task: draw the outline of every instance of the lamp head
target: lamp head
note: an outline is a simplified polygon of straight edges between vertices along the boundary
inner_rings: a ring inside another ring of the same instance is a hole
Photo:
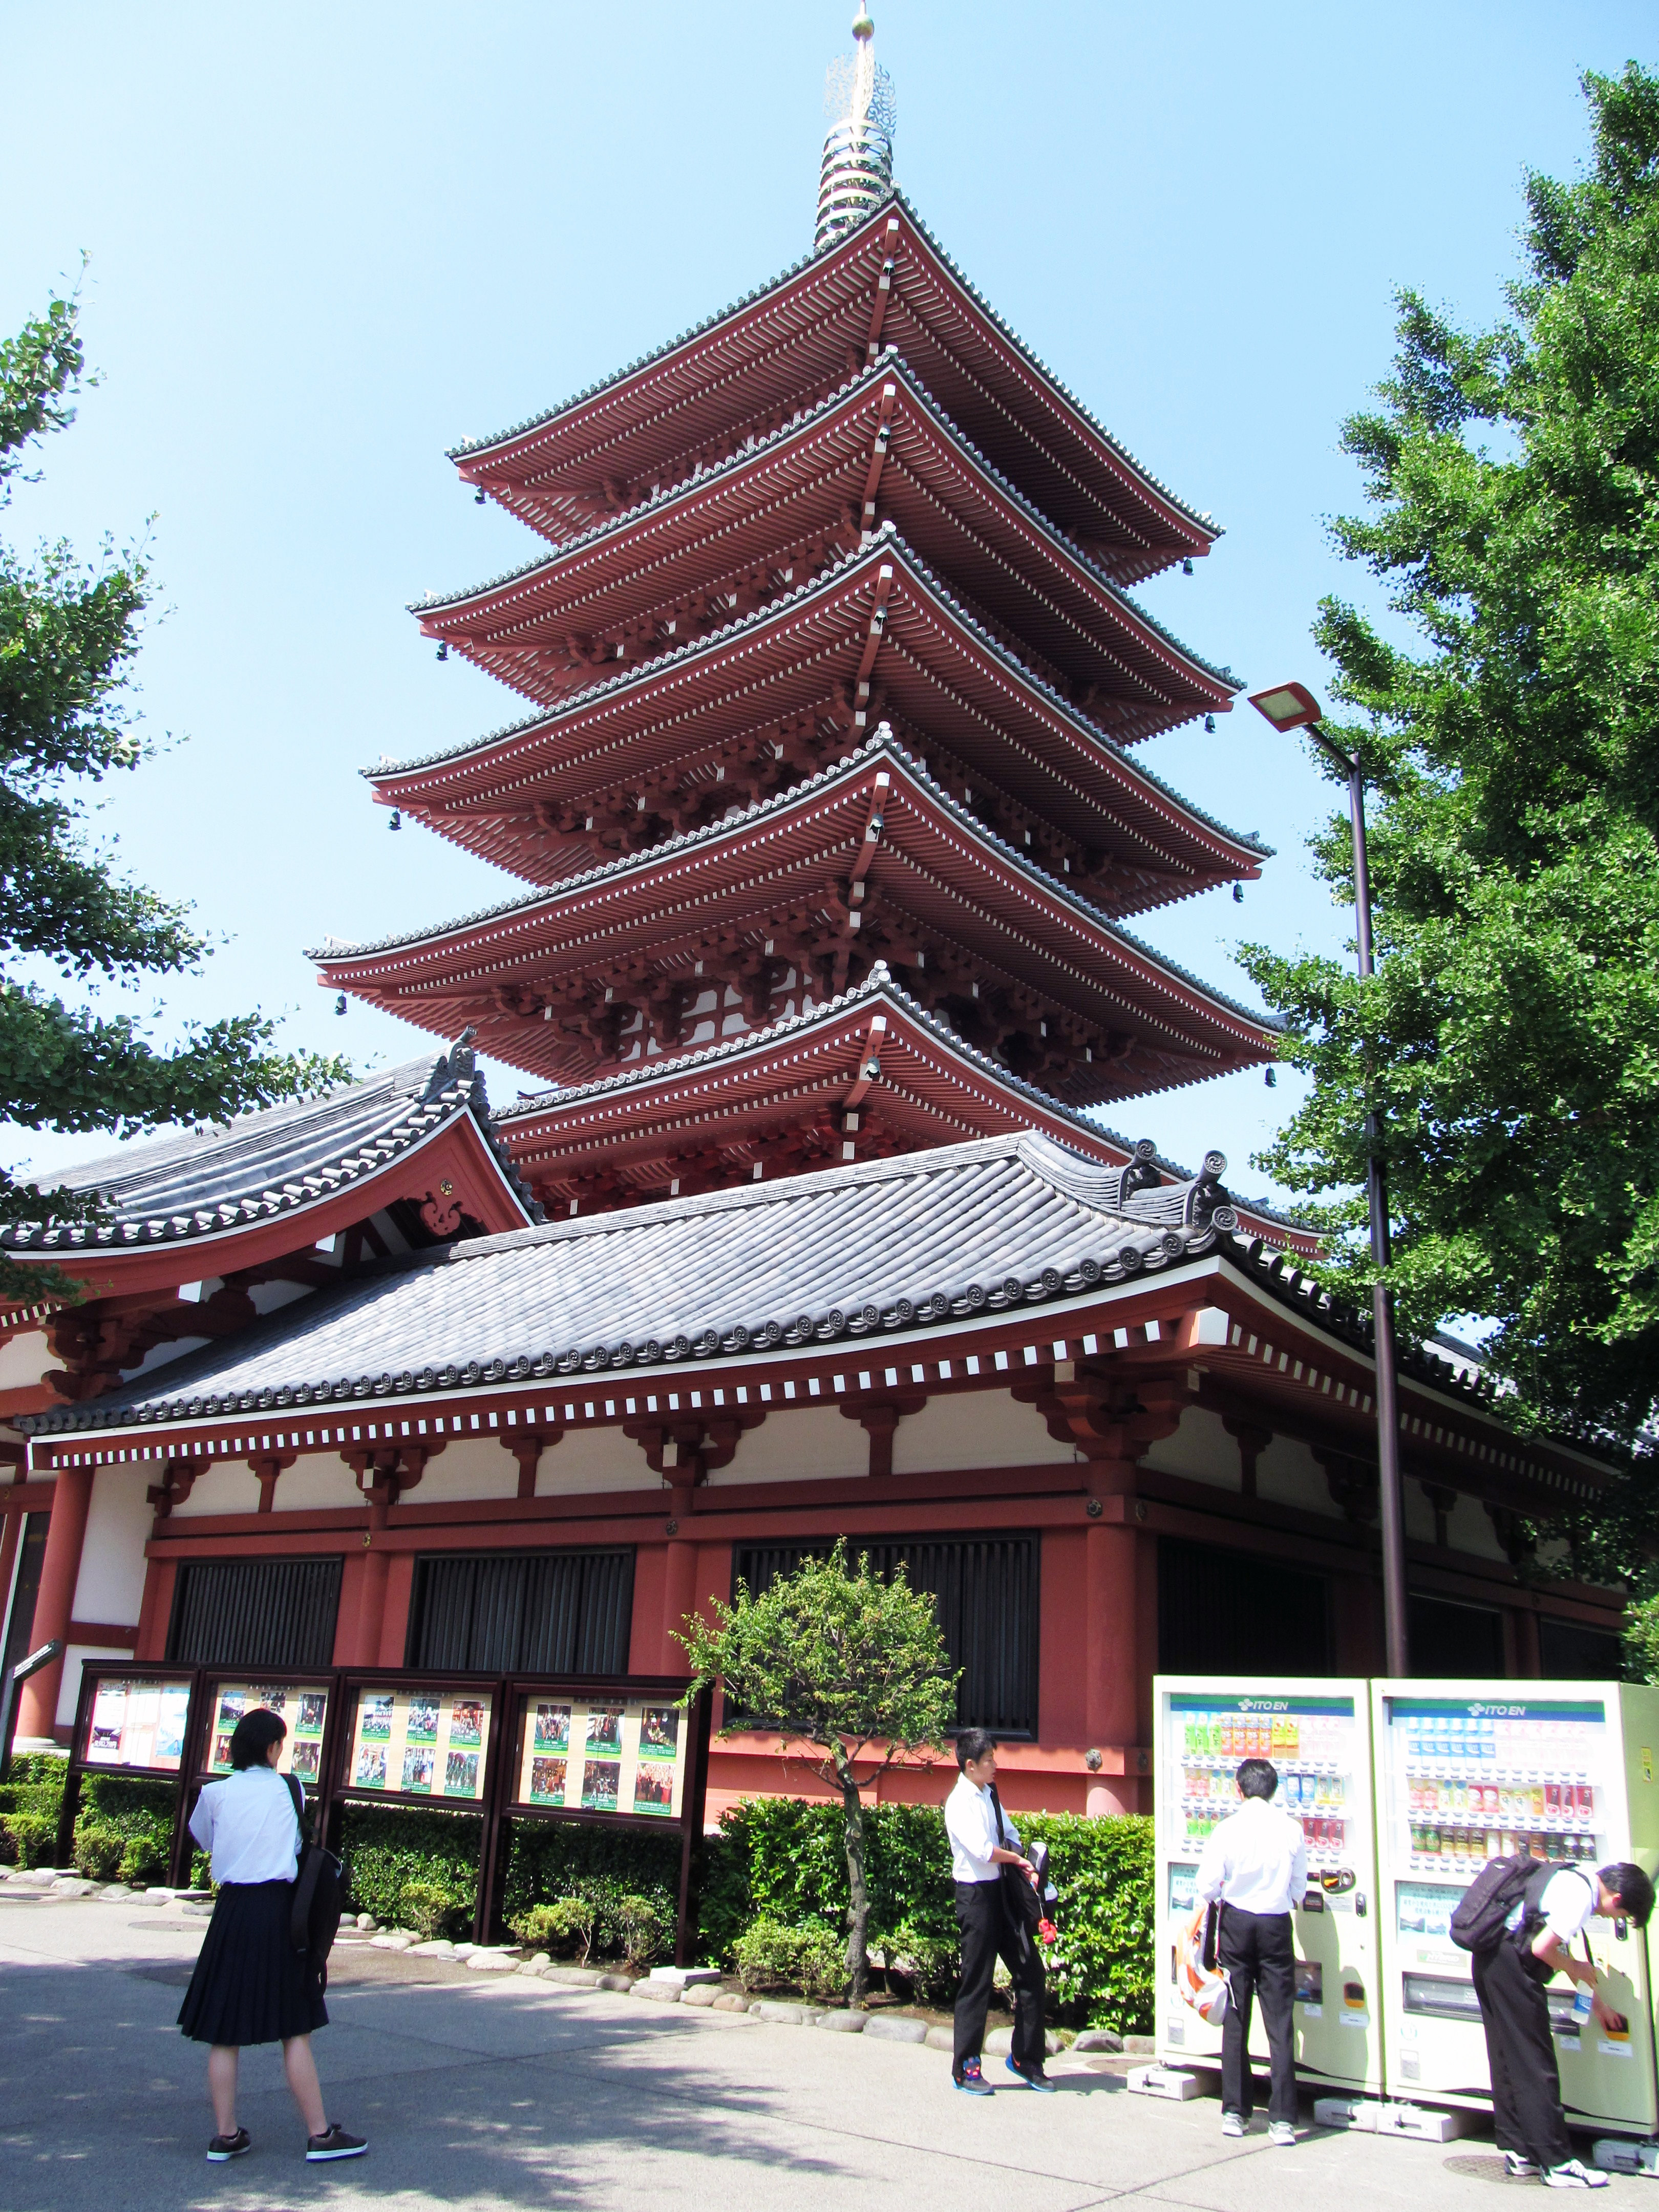
[[[1310,690],[1300,684],[1289,681],[1249,695],[1249,702],[1281,734],[1320,722],[1323,715],[1320,704]]]

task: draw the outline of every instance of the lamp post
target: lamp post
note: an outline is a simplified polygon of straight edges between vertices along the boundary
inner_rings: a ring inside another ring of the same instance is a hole
[[[1366,1115],[1367,1191],[1371,1255],[1378,1276],[1373,1292],[1386,1664],[1389,1674],[1398,1679],[1409,1674],[1404,1520],[1399,1446],[1399,1422],[1393,1299],[1381,1276],[1391,1260],[1381,1116],[1374,1108]],[[1305,686],[1289,682],[1250,696],[1250,703],[1281,733],[1303,729],[1347,778],[1354,865],[1358,975],[1368,980],[1374,969],[1362,764],[1323,729],[1320,703]]]

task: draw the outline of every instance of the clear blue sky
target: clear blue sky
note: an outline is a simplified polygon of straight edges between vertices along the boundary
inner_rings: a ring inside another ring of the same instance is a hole
[[[421,1035],[356,1006],[337,1020],[300,948],[446,919],[510,892],[512,883],[417,829],[393,836],[356,772],[366,763],[462,741],[525,710],[501,688],[420,640],[405,602],[529,558],[537,541],[458,484],[443,448],[550,405],[779,272],[811,243],[825,63],[848,48],[848,0],[609,0],[609,4],[141,9],[85,1],[8,11],[0,321],[9,330],[91,257],[82,295],[88,356],[105,378],[4,522],[11,539],[149,536],[165,609],[139,663],[149,732],[181,742],[108,794],[131,869],[228,939],[201,981],[140,991],[162,1022],[255,1006],[287,1017],[286,1036],[376,1065],[426,1048]],[[1182,636],[1253,684],[1316,668],[1308,627],[1322,592],[1357,586],[1329,550],[1324,521],[1356,496],[1336,428],[1389,364],[1394,287],[1410,283],[1474,320],[1493,315],[1514,258],[1524,168],[1571,172],[1585,150],[1578,72],[1654,55],[1651,5],[1474,4],[1145,8],[1113,0],[875,0],[878,54],[896,82],[898,179],[956,259],[1034,348],[1155,472],[1226,527],[1211,559],[1143,594]],[[1301,850],[1328,793],[1301,756],[1241,707],[1207,739],[1195,726],[1147,747],[1150,763],[1213,812],[1276,843],[1281,856],[1241,908],[1221,894],[1149,918],[1146,933],[1173,957],[1250,998],[1231,951],[1241,937],[1338,947],[1346,934]],[[1219,1143],[1242,1189],[1262,1187],[1247,1159],[1298,1095],[1293,1076],[1268,1093],[1259,1074],[1119,1107],[1106,1118],[1188,1161]],[[7,1156],[44,1170],[98,1144],[10,1133]]]

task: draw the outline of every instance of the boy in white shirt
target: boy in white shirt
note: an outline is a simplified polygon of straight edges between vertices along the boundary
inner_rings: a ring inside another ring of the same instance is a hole
[[[1472,1972],[1486,2039],[1497,2140],[1512,2179],[1540,2178],[1548,2187],[1583,2188],[1606,2187],[1608,2176],[1576,2159],[1565,2121],[1545,1986],[1559,1971],[1591,1990],[1591,2012],[1602,2028],[1618,2033],[1626,2025],[1601,1998],[1594,1963],[1571,1956],[1571,1947],[1592,1916],[1626,1917],[1645,1928],[1654,1903],[1654,1885],[1644,1869],[1620,1862],[1593,1873],[1569,1865],[1547,1875],[1542,1863],[1504,1936],[1489,1948],[1472,1954]]]
[[[1012,1867],[1035,1885],[1033,1869],[1021,1853],[1019,1835],[1003,1814],[995,1791],[996,1745],[988,1731],[968,1729],[956,1741],[960,1776],[945,1807],[962,1942],[962,1972],[955,2012],[953,2075],[957,2088],[976,2096],[994,2094],[982,2075],[981,2055],[996,1958],[1001,1955],[1013,1980],[1016,2020],[1006,2069],[1030,2088],[1045,2091],[1054,2087],[1044,2072],[1044,1973],[1035,1944],[1010,1914],[1003,1895],[1003,1868]]]
[[[1198,1919],[1212,1902],[1220,1901],[1218,1961],[1227,1978],[1231,1999],[1222,2026],[1222,2125],[1224,2136],[1243,2136],[1254,2102],[1248,2044],[1254,2001],[1260,1995],[1270,2056],[1269,2142],[1275,2147],[1294,2146],[1297,2111],[1293,2012],[1295,1968],[1291,1912],[1301,1905],[1306,1885],[1306,1843],[1300,1823],[1272,1804],[1279,1778],[1270,1761],[1255,1757],[1243,1761],[1235,1774],[1241,1808],[1218,1824],[1204,1843],[1194,1886]]]

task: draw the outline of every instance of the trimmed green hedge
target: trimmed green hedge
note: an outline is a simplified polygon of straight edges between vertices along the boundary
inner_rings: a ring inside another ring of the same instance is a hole
[[[351,1909],[369,1911],[386,1925],[412,1924],[406,1913],[439,1933],[453,1936],[470,1931],[479,1881],[483,1825],[481,1816],[443,1811],[349,1803],[343,1808],[340,1849],[348,1870]],[[404,1892],[412,1887],[418,1893],[404,1908]]]
[[[647,1898],[665,1917],[671,1930],[678,1913],[681,1832],[641,1832],[573,1822],[519,1820],[510,1823],[501,1900],[502,1919],[509,1926],[534,1906],[589,1894],[594,1883],[613,1884],[618,1892]]]
[[[16,1754],[11,1759],[5,1784],[0,1786],[0,1863],[29,1868],[52,1863],[67,1770],[67,1758],[45,1753]]]
[[[74,1828],[74,1863],[80,1872],[96,1879],[146,1885],[167,1881],[178,1801],[178,1784],[161,1780],[128,1778],[117,1774],[87,1774],[82,1777],[79,1808]]]
[[[1152,2027],[1153,1875],[1152,1820],[1142,1816],[1095,1820],[1076,1815],[1022,1814],[1017,1822],[1023,1838],[1048,1843],[1060,1935],[1048,1972],[1054,2009],[1066,2021],[1141,2033]],[[719,1837],[708,1839],[698,1927],[704,1955],[730,1965],[740,1935],[758,1917],[794,1927],[845,1928],[848,1898],[839,1804],[766,1798],[746,1802],[723,1815]],[[882,1956],[914,1955],[936,1984],[940,1963],[947,1983],[954,1979],[957,1934],[949,1850],[939,1807],[894,1804],[869,1808],[865,1815],[872,1951]]]

